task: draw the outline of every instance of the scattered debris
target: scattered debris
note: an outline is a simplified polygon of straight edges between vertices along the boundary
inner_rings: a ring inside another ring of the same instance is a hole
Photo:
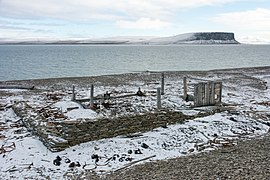
[[[177,80],[173,78],[166,85],[164,95],[162,95],[162,107],[172,112],[171,116],[164,111],[156,112],[156,91],[152,90],[160,86],[159,82],[142,83],[137,81],[131,85],[125,85],[116,87],[97,85],[95,93],[100,99],[95,100],[97,107],[95,111],[96,116],[92,119],[82,118],[82,110],[89,106],[89,100],[83,102],[78,106],[71,104],[69,91],[41,92],[33,92],[39,95],[34,95],[29,91],[21,91],[23,95],[11,92],[9,96],[3,95],[3,99],[0,99],[0,139],[3,139],[0,150],[3,157],[3,162],[0,166],[3,170],[0,174],[0,178],[5,177],[23,175],[32,173],[34,178],[49,177],[53,179],[60,179],[65,172],[80,173],[84,171],[92,171],[99,174],[125,169],[135,164],[152,158],[157,160],[201,152],[224,147],[224,153],[230,153],[230,148],[236,144],[236,139],[257,137],[268,132],[270,124],[269,99],[269,90],[262,90],[258,94],[258,89],[253,89],[249,86],[234,86],[229,83],[231,77],[224,77],[222,101],[225,103],[215,107],[192,108],[194,102],[186,102],[180,98],[182,92],[181,79]],[[153,118],[160,119],[163,123],[159,124],[155,129],[138,131],[134,133],[126,132],[115,138],[104,138],[83,143],[79,139],[93,136],[88,133],[91,126],[97,129],[95,121],[106,117],[106,123],[111,123],[109,127],[105,127],[99,134],[103,134],[114,132],[111,127],[116,126],[118,131],[126,131],[122,127],[129,129],[137,129],[141,126],[145,128],[152,123],[149,119]],[[26,119],[31,119],[35,126],[28,131],[38,130],[45,132],[41,138],[50,138],[52,144],[57,144],[64,151],[51,153],[37,139],[32,137],[30,133],[24,134],[26,128],[23,128],[21,122],[27,122]],[[26,118],[18,121],[12,109],[6,108],[23,101],[22,105],[28,110]],[[89,97],[89,91],[83,86],[76,90],[77,98]],[[114,123],[115,118],[124,117],[128,120],[136,123],[136,127],[125,121],[119,126]],[[69,132],[74,134],[75,140],[79,146],[72,144],[66,127],[73,127]],[[136,88],[143,85],[145,90],[136,92]],[[77,112],[73,119],[67,115],[71,112]],[[220,77],[205,79],[205,81],[220,80]],[[23,153],[23,157],[17,157],[16,162],[13,154],[19,154]],[[189,83],[196,84],[198,80],[191,79]],[[189,120],[182,115],[193,116],[192,120]],[[134,115],[142,118],[128,119]],[[74,132],[74,127],[81,127],[78,131]],[[34,159],[34,165],[28,162]],[[190,88],[189,93],[195,90]],[[148,116],[139,116],[144,114]],[[10,143],[14,141],[14,145]]]
[[[11,145],[2,145],[0,149],[0,154],[4,154],[5,153],[10,152],[16,149],[15,143],[13,141]]]
[[[114,171],[115,172],[125,169],[137,163],[150,159],[154,157],[156,157],[156,155],[153,155],[148,157],[135,161],[134,161],[126,165],[125,166]]]

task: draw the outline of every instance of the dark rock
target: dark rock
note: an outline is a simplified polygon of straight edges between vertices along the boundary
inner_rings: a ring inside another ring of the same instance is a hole
[[[96,154],[94,154],[90,157],[93,159],[98,159],[100,157]]]
[[[119,162],[123,162],[125,159],[125,157],[121,157],[120,159],[119,157]]]
[[[71,162],[73,163],[70,163],[69,168],[74,168],[75,166],[75,162]]]
[[[128,154],[132,154],[132,150],[128,150]]]
[[[115,160],[117,160],[115,159],[121,157],[117,154],[114,154],[112,159]]]
[[[143,143],[142,143],[141,147],[146,149],[150,147],[146,144],[144,143]]]
[[[160,127],[164,128],[168,128],[167,125],[163,125]]]
[[[80,167],[81,166],[79,162],[76,162],[75,166],[78,167]]]
[[[53,164],[56,166],[60,166],[61,164],[61,160],[62,160],[58,155],[54,161],[53,159]]]
[[[145,95],[141,90],[140,88],[139,88],[136,94],[138,96],[145,96]]]
[[[238,121],[233,117],[230,117],[229,120],[236,122]]]
[[[132,161],[134,159],[129,157],[128,157],[124,160],[127,161]]]
[[[138,149],[133,152],[136,154],[142,154],[141,150],[139,149]]]
[[[94,154],[90,157],[93,159],[95,159],[95,162],[98,162],[99,160],[99,156],[96,154]]]
[[[70,159],[66,158],[65,161],[65,163],[70,163],[71,162]]]

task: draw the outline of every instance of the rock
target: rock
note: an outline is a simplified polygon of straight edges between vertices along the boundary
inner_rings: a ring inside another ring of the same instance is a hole
[[[75,166],[78,167],[80,167],[81,166],[79,162],[76,162]]]
[[[128,157],[124,160],[127,161],[132,161],[134,159],[129,157]]]
[[[73,161],[71,164],[70,162],[69,168],[74,168],[75,167],[75,163]]]
[[[54,161],[53,159],[53,164],[56,166],[60,166],[61,164],[61,160],[62,160],[58,155]]]
[[[99,160],[99,156],[96,154],[94,154],[90,157],[93,159],[95,159],[95,162],[98,162]]]
[[[150,147],[146,144],[144,143],[143,143],[142,143],[141,147],[146,149]]]
[[[125,157],[121,157],[120,159],[119,157],[119,162],[123,162],[125,159]]]
[[[142,154],[141,150],[139,149],[138,149],[133,152],[136,154]]]
[[[66,158],[65,161],[65,163],[70,163],[71,162],[70,159]]]
[[[229,120],[236,122],[238,121],[233,117],[230,117]]]

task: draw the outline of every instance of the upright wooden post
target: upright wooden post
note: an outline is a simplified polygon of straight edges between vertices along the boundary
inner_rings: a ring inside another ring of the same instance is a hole
[[[205,96],[204,99],[205,97],[204,101],[204,105],[210,105],[210,88],[209,83],[205,83],[204,86],[205,90],[204,95]]]
[[[92,83],[90,93],[90,107],[92,108],[94,105],[94,86]]]
[[[220,86],[219,97],[219,102],[221,105],[222,97],[222,82],[219,82]]]
[[[157,109],[161,109],[161,88],[157,88]]]
[[[186,100],[187,100],[187,79],[185,76],[183,79],[183,99]]]
[[[161,95],[164,95],[165,92],[164,91],[165,84],[164,83],[164,73],[162,73],[161,80]]]
[[[215,88],[215,104],[220,104],[221,103],[222,91],[222,82],[215,82],[214,86]]]
[[[209,98],[209,104],[211,105],[215,105],[215,89],[214,82],[212,81],[210,82],[209,83],[209,96],[210,100]]]
[[[194,90],[194,106],[197,107],[204,105],[205,97],[205,83],[199,83],[195,85]]]
[[[72,89],[72,96],[71,100],[74,101],[76,100],[75,87],[73,84]]]

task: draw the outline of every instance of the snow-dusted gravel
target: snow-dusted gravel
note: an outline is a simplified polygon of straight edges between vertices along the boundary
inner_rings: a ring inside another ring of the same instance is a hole
[[[156,88],[160,86],[160,73],[154,72],[145,72],[133,74],[94,77],[36,80],[5,82],[0,82],[1,85],[14,84],[35,86],[37,90],[14,90],[0,89],[0,144],[1,150],[0,179],[47,179],[83,178],[134,179],[180,179],[184,178],[182,173],[187,174],[186,179],[207,179],[207,175],[211,178],[228,178],[230,173],[236,175],[246,172],[244,177],[249,177],[246,170],[257,168],[256,163],[261,162],[264,166],[264,155],[257,155],[253,159],[252,152],[261,153],[260,149],[256,152],[256,147],[262,146],[262,150],[267,150],[264,140],[258,140],[262,145],[256,143],[252,140],[236,146],[238,140],[263,136],[268,133],[270,123],[270,91],[269,87],[270,79],[270,67],[254,68],[209,71],[203,72],[165,72],[165,93],[162,97],[162,107],[169,110],[179,111],[185,114],[195,115],[201,112],[211,111],[212,107],[192,108],[192,102],[185,102],[179,97],[183,94],[182,85],[182,77],[187,76],[189,85],[189,94],[193,94],[192,83],[218,80],[223,82],[222,102],[229,110],[203,117],[199,117],[180,124],[171,125],[129,137],[122,136],[94,141],[74,146],[60,152],[52,153],[34,136],[23,127],[19,119],[14,113],[11,106],[18,101],[25,101],[33,107],[39,108],[48,106],[59,108],[70,118],[74,119],[88,116],[92,119],[104,117],[118,116],[138,114],[156,110],[156,99],[155,94]],[[72,84],[76,86],[76,93],[79,98],[89,97],[90,84],[95,84],[95,96],[102,95],[107,91],[113,96],[135,93],[139,86],[147,97],[131,97],[114,100],[110,103],[114,104],[111,109],[102,108],[96,113],[88,110],[84,111],[81,107],[65,112],[70,105]],[[261,169],[257,177],[262,177],[266,171],[258,164]],[[247,149],[249,159],[245,160],[243,147]],[[239,157],[247,167],[237,161]],[[205,153],[220,148],[221,150]],[[224,170],[215,169],[219,167]],[[253,147],[249,147],[249,142]]]

